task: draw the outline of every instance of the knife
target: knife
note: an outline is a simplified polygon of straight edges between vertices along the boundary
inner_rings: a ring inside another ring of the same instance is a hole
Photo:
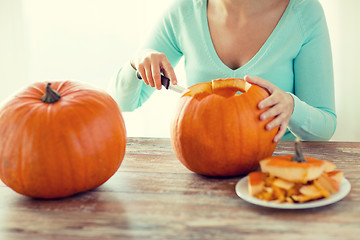
[[[172,85],[170,79],[166,77],[163,75],[161,75],[161,83],[165,88],[165,89],[169,90],[169,89],[178,93],[181,93],[185,91],[187,89],[183,87],[178,85]],[[142,79],[142,78],[139,72],[137,70],[136,74],[138,79]]]

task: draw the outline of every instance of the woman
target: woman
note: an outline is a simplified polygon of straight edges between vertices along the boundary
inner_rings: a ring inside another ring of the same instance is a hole
[[[161,89],[160,73],[165,74],[175,85],[177,81],[173,68],[183,55],[188,86],[218,78],[243,78],[247,81],[267,89],[271,95],[259,103],[259,109],[271,107],[260,116],[261,120],[276,117],[265,126],[269,130],[279,125],[279,130],[273,141],[292,140],[297,136],[304,140],[329,140],[335,131],[337,121],[335,112],[333,75],[331,49],[325,17],[320,3],[315,0],[177,0],[163,17],[142,49],[131,59],[131,63],[120,69],[111,85],[112,94],[123,111],[131,111],[142,105],[156,89]],[[139,81],[136,77],[135,70],[140,71],[143,81]]]

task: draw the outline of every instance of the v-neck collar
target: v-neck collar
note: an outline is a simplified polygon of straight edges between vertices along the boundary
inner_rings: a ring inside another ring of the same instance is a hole
[[[276,38],[277,33],[280,31],[282,25],[286,18],[294,0],[290,0],[285,10],[277,24],[272,32],[265,42],[254,56],[246,63],[240,67],[236,69],[232,69],[229,67],[221,60],[216,51],[213,43],[211,37],[208,20],[207,13],[207,6],[208,0],[205,0],[203,4],[201,11],[202,24],[203,28],[204,38],[206,48],[212,59],[219,69],[220,68],[224,73],[228,74],[230,73],[231,75],[236,74],[240,72],[244,72],[246,74],[250,68],[256,64],[266,53],[271,46],[273,42]]]

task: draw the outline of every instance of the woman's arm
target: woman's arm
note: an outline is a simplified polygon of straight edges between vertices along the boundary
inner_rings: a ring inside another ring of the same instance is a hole
[[[335,112],[334,94],[333,71],[331,51],[329,36],[324,14],[320,5],[317,1],[309,0],[301,2],[298,7],[303,10],[298,12],[300,30],[302,31],[303,43],[300,50],[293,63],[294,69],[294,93],[286,93],[268,81],[255,77],[244,77],[249,82],[255,84],[267,89],[270,94],[270,96],[259,103],[258,107],[261,109],[271,107],[259,117],[263,120],[275,118],[265,126],[269,130],[279,125],[279,133],[275,136],[274,141],[278,141],[284,134],[287,128],[296,136],[301,138],[302,140],[321,141],[329,140],[333,135],[336,128],[337,119]]]
[[[304,43],[298,55],[294,61],[294,92],[293,96],[294,102],[294,110],[289,122],[289,130],[295,135],[299,137],[303,140],[321,141],[328,140],[332,137],[335,131],[337,123],[337,119],[335,111],[335,100],[334,85],[333,66],[331,48],[328,30],[323,10],[318,1],[308,1],[308,5],[304,7],[304,13],[298,16],[303,32]]]
[[[160,71],[171,79],[173,83],[176,83],[176,78],[174,74],[172,66],[175,66],[179,61],[182,56],[174,29],[174,25],[182,23],[177,21],[177,17],[175,13],[178,11],[178,6],[173,5],[160,20],[155,26],[145,43],[130,61],[120,68],[118,72],[112,77],[108,90],[118,104],[122,111],[133,111],[144,103],[151,95],[155,90],[154,85],[160,90]],[[136,76],[136,68],[138,68],[144,81],[139,80]]]

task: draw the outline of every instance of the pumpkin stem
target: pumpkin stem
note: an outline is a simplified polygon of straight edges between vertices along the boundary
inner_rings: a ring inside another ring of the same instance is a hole
[[[42,100],[44,103],[48,103],[51,104],[56,102],[61,98],[60,94],[51,87],[51,83],[49,81],[46,86],[46,91],[42,98]]]
[[[302,162],[307,162],[303,154],[301,146],[300,139],[298,138],[296,138],[295,143],[295,154],[291,160],[291,161]]]

